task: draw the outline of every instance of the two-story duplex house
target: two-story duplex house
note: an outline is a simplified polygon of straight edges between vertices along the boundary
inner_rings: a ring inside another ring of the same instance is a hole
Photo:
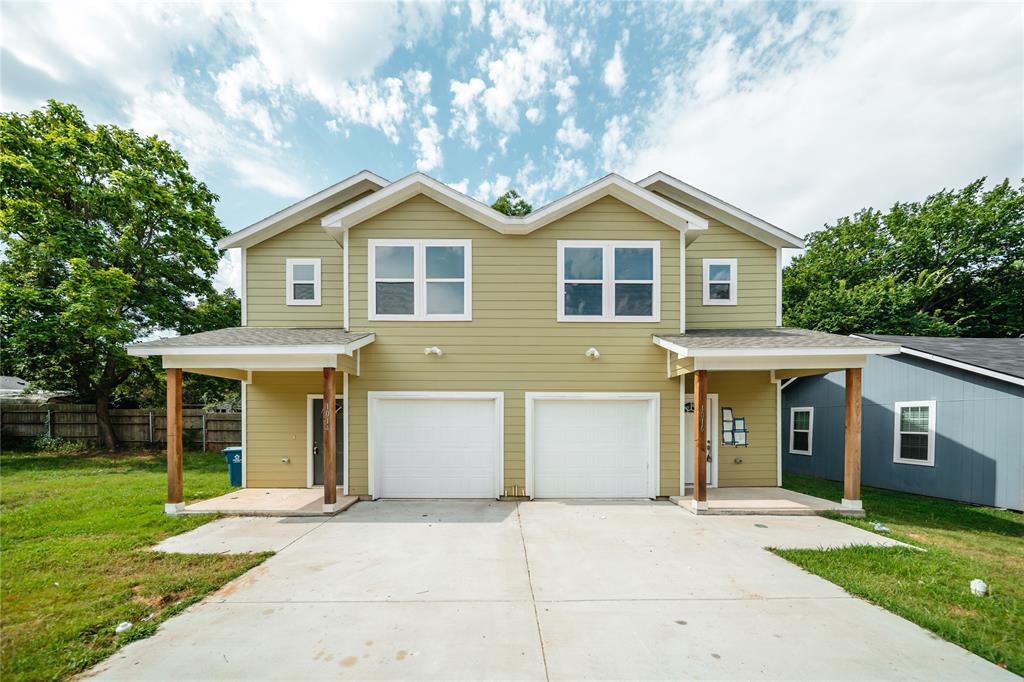
[[[334,510],[337,491],[373,498],[654,498],[691,492],[694,509],[706,508],[707,486],[777,486],[781,483],[780,382],[788,377],[847,370],[846,505],[859,507],[860,369],[870,354],[896,352],[890,344],[781,327],[781,250],[802,247],[803,240],[663,172],[634,183],[612,174],[522,217],[509,217],[423,174],[413,174],[393,183],[364,171],[223,239],[220,248],[241,250],[243,326],[134,345],[132,355],[161,355],[168,378],[168,512],[181,509],[180,387],[182,371],[240,379],[242,383],[245,487],[323,487],[325,509]]]

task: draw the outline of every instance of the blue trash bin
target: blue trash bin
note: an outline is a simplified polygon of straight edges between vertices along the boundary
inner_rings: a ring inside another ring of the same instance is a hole
[[[231,486],[240,487],[242,484],[242,447],[234,446],[223,449],[224,456],[229,468],[229,478]]]

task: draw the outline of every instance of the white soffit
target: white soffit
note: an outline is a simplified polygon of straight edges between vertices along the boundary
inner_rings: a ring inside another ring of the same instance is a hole
[[[508,216],[422,173],[414,173],[370,195],[322,218],[322,226],[338,241],[347,230],[415,196],[422,194],[498,232],[505,234],[528,234],[605,196],[611,196],[657,220],[683,232],[694,229],[707,229],[707,220],[692,212],[613,174],[604,177],[523,217]]]
[[[671,176],[663,172],[658,172],[637,182],[638,186],[685,203],[723,223],[776,248],[805,248],[804,240],[735,206]]]

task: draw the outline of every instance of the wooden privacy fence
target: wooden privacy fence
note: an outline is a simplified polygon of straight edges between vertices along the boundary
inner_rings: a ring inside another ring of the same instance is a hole
[[[94,444],[98,442],[96,411],[94,405],[67,404],[5,403],[0,406],[0,424],[4,439],[31,439],[42,436]],[[215,450],[241,443],[241,413],[206,412],[198,408],[185,408],[183,412],[183,441],[186,449]],[[113,430],[119,441],[126,445],[156,445],[166,443],[166,411],[162,409],[111,409],[110,413]]]

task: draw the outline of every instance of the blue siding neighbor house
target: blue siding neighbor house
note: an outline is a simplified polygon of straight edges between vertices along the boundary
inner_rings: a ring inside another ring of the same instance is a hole
[[[1024,339],[977,339],[860,335],[864,337],[901,345],[899,355],[869,357],[862,377],[862,481],[864,485],[1024,511]],[[781,419],[783,472],[837,480],[843,480],[844,372],[793,379],[784,386]]]

